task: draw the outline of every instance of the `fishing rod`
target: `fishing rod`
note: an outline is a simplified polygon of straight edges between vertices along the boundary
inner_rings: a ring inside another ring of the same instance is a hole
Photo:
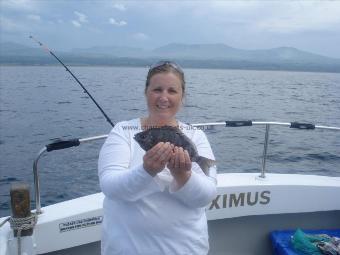
[[[114,126],[114,124],[104,111],[96,101],[94,98],[84,86],[78,79],[64,63],[50,50],[44,45],[39,41],[31,35],[28,37],[33,40],[41,46],[44,50],[52,55],[66,70],[66,71],[70,73],[73,78],[74,78],[84,91],[90,98],[95,104],[104,116],[109,123],[110,123],[113,128]]]

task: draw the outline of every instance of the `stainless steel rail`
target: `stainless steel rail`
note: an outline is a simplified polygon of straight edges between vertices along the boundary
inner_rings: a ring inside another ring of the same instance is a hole
[[[272,125],[289,126],[289,127],[291,126],[291,122],[259,122],[251,121],[252,125]],[[226,126],[226,122],[225,121],[223,122],[217,122],[203,123],[191,124],[191,126],[197,127],[201,127],[220,126]],[[315,129],[324,129],[340,131],[340,127],[333,127],[327,126],[315,125]]]
[[[315,129],[323,129],[327,130],[340,131],[340,127],[334,127],[315,125],[307,123],[300,123],[294,122],[290,123],[286,122],[270,122],[236,121],[227,121],[223,122],[219,122],[203,123],[192,124],[191,126],[199,128],[219,126],[232,127],[238,127],[258,125],[263,125],[266,127],[262,160],[262,166],[261,171],[260,178],[265,178],[265,170],[267,154],[269,142],[269,138],[270,126],[274,125],[283,126],[287,126],[291,128],[304,129],[314,130]],[[74,139],[67,141],[58,141],[54,143],[47,145],[39,151],[36,158],[33,163],[34,183],[35,191],[36,213],[41,215],[42,211],[41,209],[40,190],[39,181],[38,166],[38,162],[42,155],[46,152],[63,149],[75,146],[79,146],[80,144],[100,140],[108,137],[108,135],[99,135],[101,136],[87,137],[89,138]]]
[[[42,212],[41,207],[40,192],[40,188],[38,170],[38,162],[40,158],[44,153],[48,151],[47,146],[45,146],[45,147],[41,149],[37,155],[37,156],[33,163],[34,182],[35,192],[36,212],[37,214],[41,214]],[[108,137],[108,135],[101,135],[97,136],[79,139],[79,143],[83,143],[90,142],[103,139]]]

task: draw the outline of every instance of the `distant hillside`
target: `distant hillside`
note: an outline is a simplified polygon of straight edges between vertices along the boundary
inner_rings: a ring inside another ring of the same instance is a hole
[[[0,55],[1,57],[6,56],[43,56],[47,54],[42,51],[42,50],[38,48],[28,47],[20,44],[8,42],[6,42],[0,44]]]
[[[98,46],[89,48],[81,49],[73,49],[71,52],[74,54],[79,54],[84,55],[88,54],[92,56],[100,56],[123,57],[142,58],[147,57],[150,55],[148,51],[144,50],[145,49],[131,47],[123,46]]]
[[[68,52],[53,51],[69,65],[101,65],[124,66],[146,66],[160,59],[168,59],[175,60],[180,63],[183,67],[206,68],[247,69],[270,70],[288,70],[305,71],[328,72],[340,72],[340,59],[331,58],[315,54],[290,47],[282,47],[270,49],[258,50],[246,50],[234,48],[223,44],[179,44],[173,43],[151,50],[122,46],[99,46],[82,49],[74,49]],[[36,65],[57,64],[56,60],[48,54],[39,48],[29,47],[15,43],[8,42],[0,44],[0,64],[21,65]]]
[[[195,44],[191,45],[185,44],[170,44],[156,49],[152,51],[154,56],[162,56],[180,59],[193,59],[222,60],[245,61],[260,62],[275,63],[283,61],[283,62],[306,63],[339,63],[340,59],[335,59],[311,53],[303,51],[290,47],[284,47],[262,50],[245,50],[233,48],[223,44]]]
[[[195,59],[226,59],[230,58],[235,59],[240,59],[244,58],[244,50],[241,50],[234,48],[228,46],[223,44],[190,44],[192,45],[186,44],[168,44],[168,45],[155,49],[151,52],[156,56],[160,56],[176,58]]]

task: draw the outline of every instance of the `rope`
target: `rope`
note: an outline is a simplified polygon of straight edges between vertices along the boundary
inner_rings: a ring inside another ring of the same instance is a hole
[[[17,239],[18,251],[18,255],[21,255],[21,232],[24,230],[28,230],[34,228],[35,224],[36,226],[37,220],[38,218],[36,213],[32,213],[32,215],[24,218],[17,218],[9,217],[4,220],[0,225],[1,228],[8,220],[10,224],[10,226],[12,229],[17,231]]]
[[[33,215],[23,218],[16,218],[10,217],[9,222],[10,220],[10,225],[13,230],[21,231],[30,229],[34,227],[37,221],[37,215],[34,213],[31,214]]]

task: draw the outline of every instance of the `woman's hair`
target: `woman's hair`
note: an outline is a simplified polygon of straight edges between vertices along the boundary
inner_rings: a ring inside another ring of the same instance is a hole
[[[150,82],[151,77],[159,73],[174,73],[181,81],[183,97],[185,93],[185,80],[184,73],[181,67],[177,64],[171,61],[160,61],[150,66],[150,69],[149,69],[146,81],[145,92],[146,92]]]

